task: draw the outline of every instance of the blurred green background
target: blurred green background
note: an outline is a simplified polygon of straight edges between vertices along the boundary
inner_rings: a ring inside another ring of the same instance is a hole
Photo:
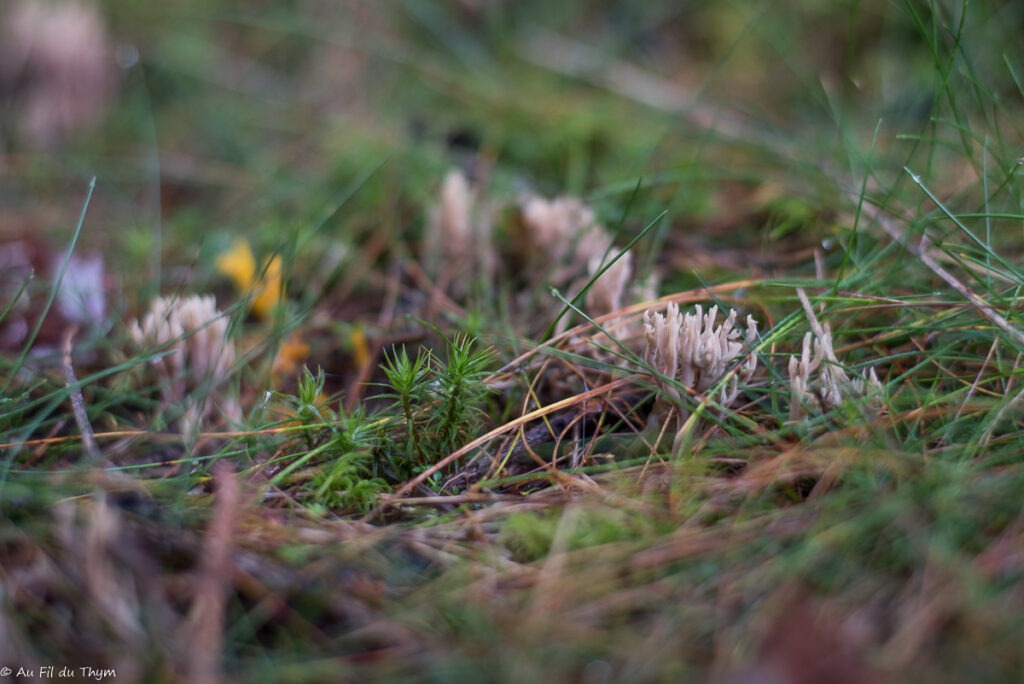
[[[138,2],[110,0],[95,5],[104,75],[75,74],[82,99],[94,98],[95,115],[56,129],[36,145],[23,122],[34,85],[51,67],[16,69],[17,55],[6,54],[0,146],[4,238],[26,228],[67,233],[90,176],[100,179],[84,239],[145,268],[125,272],[125,280],[151,293],[155,274],[175,280],[174,269],[201,260],[200,276],[231,235],[246,234],[263,250],[296,251],[293,234],[314,229],[358,245],[373,231],[413,241],[445,168],[485,156],[494,166],[488,182],[501,192],[579,193],[589,196],[608,219],[617,220],[638,181],[643,189],[630,206],[630,220],[639,226],[663,209],[701,228],[701,217],[722,216],[745,204],[798,224],[819,209],[822,166],[854,181],[871,172],[886,190],[907,182],[900,167],[913,159],[921,139],[975,138],[968,164],[981,167],[980,154],[1007,149],[984,141],[1017,136],[1016,122],[1001,109],[1020,100],[1018,38],[1024,19],[1019,3],[827,2],[404,2]],[[965,133],[966,119],[978,113],[989,129]],[[934,157],[952,153],[944,145],[927,145],[928,171]],[[750,226],[754,242],[766,222],[760,213]],[[877,164],[882,155],[895,156],[896,164]],[[23,2],[9,4],[9,18]]]

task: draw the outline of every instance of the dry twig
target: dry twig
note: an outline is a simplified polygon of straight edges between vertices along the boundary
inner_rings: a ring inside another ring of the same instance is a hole
[[[1024,334],[1012,326],[1006,318],[1002,316],[940,264],[928,253],[931,243],[927,235],[923,235],[919,244],[912,242],[905,232],[898,227],[894,218],[874,205],[864,203],[862,211],[879,225],[891,238],[902,246],[978,310],[981,315],[1012,337],[1020,348],[1024,350]],[[859,203],[860,199],[856,196],[852,196],[853,201]]]
[[[214,467],[213,474],[217,489],[213,515],[204,544],[198,584],[188,618],[184,625],[183,643],[188,654],[186,680],[203,684],[215,684],[223,680],[220,661],[223,648],[225,626],[224,619],[227,595],[231,586],[233,535],[241,500],[238,480],[231,466],[225,461],[219,461]]]
[[[66,330],[62,340],[62,358],[65,380],[73,410],[74,417],[82,437],[82,442],[86,455],[92,461],[97,463],[100,459],[100,455],[86,411],[80,387],[74,370],[72,356],[72,343],[77,330],[77,326],[71,326]]]

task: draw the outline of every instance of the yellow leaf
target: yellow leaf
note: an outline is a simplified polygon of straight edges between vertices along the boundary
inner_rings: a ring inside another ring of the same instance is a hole
[[[243,239],[235,240],[231,249],[221,254],[217,257],[215,266],[218,273],[229,278],[240,292],[246,292],[255,279],[256,267],[254,257],[247,241]]]
[[[364,332],[361,327],[355,326],[350,334],[349,339],[353,356],[354,365],[358,371],[361,371],[371,362],[369,346]]]
[[[251,297],[252,312],[262,319],[270,315],[283,297],[283,289],[281,259],[278,255],[264,261],[262,272],[257,272],[255,259],[248,242],[243,238],[235,241],[231,249],[217,257],[215,265],[217,272],[230,279],[240,293]]]
[[[279,385],[284,378],[293,376],[297,373],[300,364],[308,358],[310,351],[310,345],[294,334],[282,342],[273,363],[272,374],[275,380],[275,384]]]
[[[254,288],[254,298],[252,302],[252,310],[258,317],[265,318],[271,314],[279,303],[283,295],[282,269],[280,256],[274,255],[265,265],[263,276],[259,285]]]

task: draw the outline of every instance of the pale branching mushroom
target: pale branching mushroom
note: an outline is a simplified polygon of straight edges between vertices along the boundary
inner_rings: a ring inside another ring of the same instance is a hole
[[[496,259],[492,244],[492,209],[482,197],[479,188],[475,188],[460,170],[452,169],[446,175],[440,189],[437,203],[431,211],[426,235],[422,245],[421,255],[427,270],[444,284],[451,283],[454,288],[465,287],[465,276],[479,276],[489,280],[495,267]]]
[[[72,132],[96,124],[109,108],[117,78],[112,46],[98,6],[87,0],[52,2],[41,0],[21,0],[4,6],[0,13],[0,91],[7,89],[12,92],[2,94],[9,100],[20,140],[38,148],[52,148]]]
[[[807,416],[809,406],[824,411],[838,407],[846,397],[862,397],[872,392],[881,390],[881,384],[872,366],[865,377],[850,377],[839,363],[832,346],[831,331],[827,322],[822,328],[820,336],[809,331],[803,337],[801,354],[790,358],[789,365],[790,389],[791,393],[790,418],[794,421]],[[816,371],[817,377],[811,378]]]
[[[600,327],[600,331],[584,338],[587,343],[583,353],[604,363],[618,366],[624,369],[630,366],[629,355],[615,354],[614,349],[627,350],[635,355],[643,351],[643,332],[637,328],[635,315],[629,311],[633,304],[656,299],[657,278],[652,274],[645,278],[635,279],[633,254],[627,251],[619,254],[612,253],[605,260],[595,257],[589,262],[587,280],[589,287],[586,292],[585,312]]]
[[[668,303],[665,315],[649,309],[644,313],[645,360],[657,373],[655,380],[664,395],[678,406],[681,396],[678,387],[686,387],[699,394],[705,393],[720,381],[735,364],[739,364],[721,389],[716,399],[721,406],[730,406],[739,396],[740,383],[748,383],[756,370],[757,356],[750,350],[757,338],[757,322],[747,315],[745,336],[736,326],[737,313],[734,309],[720,325],[715,325],[719,307],[714,306],[705,314],[699,304],[694,313],[680,314],[677,303]],[[687,416],[684,412],[679,412],[680,422]]]
[[[588,313],[592,316],[600,316],[617,311],[622,308],[632,272],[632,253],[626,252],[609,266],[591,285],[586,295],[586,304]],[[590,260],[588,268],[591,277],[598,273],[604,265],[600,257],[595,257]]]
[[[141,321],[133,321],[129,327],[130,334],[144,352],[158,354],[151,364],[160,383],[161,396],[164,407],[178,406],[184,408],[179,426],[183,434],[190,437],[199,429],[202,421],[210,416],[212,405],[217,403],[228,418],[236,420],[241,413],[236,398],[225,394],[217,394],[230,376],[235,359],[235,348],[227,336],[228,318],[216,308],[214,297],[190,296],[183,298],[157,298]],[[217,398],[216,402],[207,402],[211,398]]]
[[[834,351],[831,330],[828,323],[820,324],[804,292],[798,288],[797,292],[812,330],[804,335],[800,356],[791,356],[788,367],[791,393],[790,420],[799,420],[807,415],[809,407],[822,411],[830,410],[839,406],[846,397],[861,397],[881,391],[882,387],[873,367],[869,369],[866,376],[851,378],[842,367]],[[817,377],[811,378],[815,372]]]
[[[474,198],[469,182],[463,173],[457,169],[452,169],[447,173],[441,187],[439,201],[431,216],[432,236],[439,239],[439,244],[448,257],[465,257],[471,252],[473,241],[473,230]]]
[[[526,200],[521,207],[521,215],[531,250],[542,258],[545,265],[553,268],[550,278],[553,283],[566,282],[584,271],[593,259],[603,259],[613,242],[604,227],[596,219],[594,211],[579,198],[565,196],[550,200],[534,196]]]

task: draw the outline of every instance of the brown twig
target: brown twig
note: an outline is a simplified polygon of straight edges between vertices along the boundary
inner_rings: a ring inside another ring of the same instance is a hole
[[[203,684],[215,684],[223,680],[221,665],[225,625],[225,608],[232,575],[232,540],[241,500],[239,484],[232,467],[225,461],[220,461],[212,468],[217,492],[212,517],[204,543],[198,584],[188,618],[184,625],[183,643],[188,654],[186,680]]]
[[[1009,322],[941,265],[927,252],[931,242],[925,234],[918,245],[912,242],[905,232],[899,228],[893,218],[875,205],[864,203],[862,210],[864,214],[873,220],[892,238],[975,307],[983,317],[1012,337],[1020,347],[1024,349],[1024,335],[1012,326]],[[851,197],[856,203],[861,201],[855,195]]]
[[[74,417],[81,435],[83,447],[87,456],[91,461],[96,462],[101,458],[86,410],[80,387],[74,371],[72,356],[72,345],[73,339],[78,330],[77,326],[70,326],[65,332],[62,339],[62,361],[66,385],[68,390]]]
[[[250,430],[219,432],[202,432],[197,434],[197,439],[234,439],[259,435],[273,435],[305,431],[306,427],[299,425],[288,425],[278,427]],[[181,433],[157,432],[142,430],[119,430],[92,434],[93,440],[122,439],[136,437],[144,437],[151,441],[158,442],[181,443]],[[74,436],[55,436],[21,441],[0,443],[0,450],[33,446],[46,446],[73,442],[81,438]]]
[[[365,516],[362,521],[367,522],[375,518],[389,505],[420,485],[433,475],[492,439],[529,422],[569,407],[575,404],[610,392],[637,381],[635,375],[613,381],[585,392],[537,409],[504,424],[477,438],[439,461],[402,486],[377,507]]]

